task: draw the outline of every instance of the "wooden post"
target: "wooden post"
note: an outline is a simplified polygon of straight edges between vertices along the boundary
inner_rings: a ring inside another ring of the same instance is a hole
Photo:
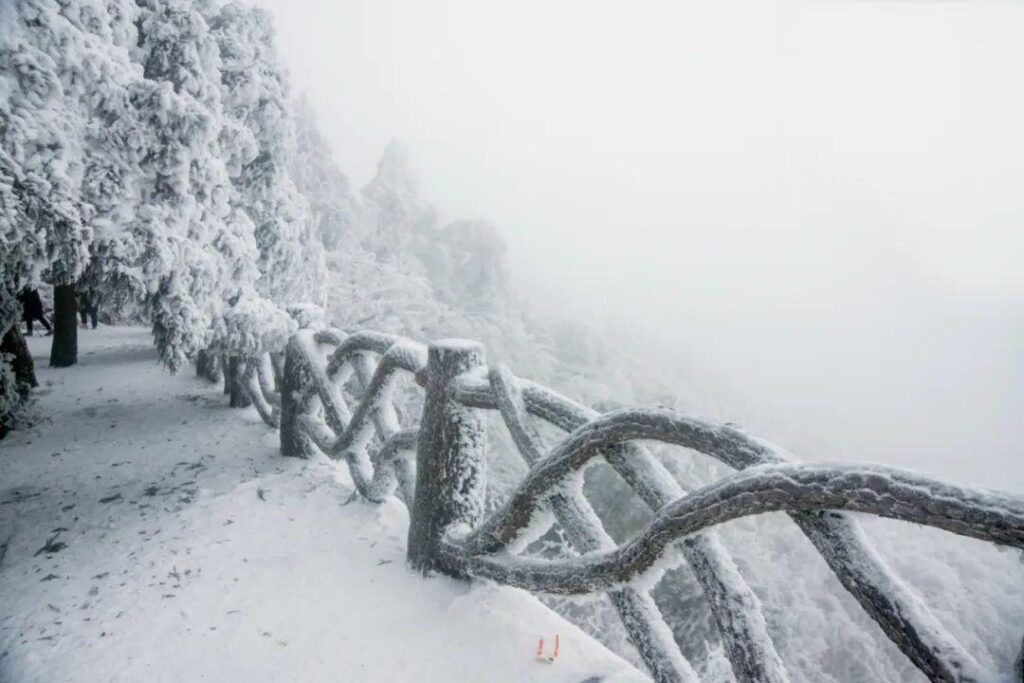
[[[235,408],[242,408],[251,406],[251,401],[241,386],[243,379],[243,372],[245,364],[242,358],[236,355],[232,355],[229,360],[228,375],[230,378],[230,407]]]
[[[437,559],[438,543],[451,525],[474,526],[483,515],[486,474],[486,430],[482,411],[464,406],[456,402],[452,394],[452,380],[465,372],[485,366],[484,351],[480,344],[463,340],[440,340],[429,345],[426,390],[417,448],[417,468],[413,508],[411,512],[408,540],[408,560],[411,567],[424,574],[440,569]]]
[[[312,446],[308,437],[303,433],[298,422],[302,407],[301,402],[303,393],[311,384],[310,376],[301,355],[300,341],[297,335],[291,338],[286,348],[281,383],[280,451],[283,456],[307,458],[312,454]]]
[[[19,392],[25,395],[29,393],[30,389],[38,386],[35,371],[34,361],[29,351],[24,337],[21,332],[19,321],[15,321],[8,329],[0,343],[0,353],[6,353],[13,356],[12,366]]]

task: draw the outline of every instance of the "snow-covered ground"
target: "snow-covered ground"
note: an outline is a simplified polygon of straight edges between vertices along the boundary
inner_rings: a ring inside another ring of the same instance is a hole
[[[220,389],[186,374],[172,378],[157,365],[148,330],[103,327],[80,332],[80,363],[72,369],[48,369],[49,338],[30,339],[40,381],[37,425],[0,441],[0,523],[0,555],[0,682],[183,681],[556,681],[563,682],[647,680],[640,673],[522,591],[477,583],[472,585],[439,577],[425,579],[405,569],[404,556],[407,515],[401,504],[346,503],[353,489],[348,476],[327,461],[294,461],[276,455],[276,434],[261,423],[253,410],[230,410]],[[561,655],[554,665],[534,659],[538,637],[550,639],[560,634]]]

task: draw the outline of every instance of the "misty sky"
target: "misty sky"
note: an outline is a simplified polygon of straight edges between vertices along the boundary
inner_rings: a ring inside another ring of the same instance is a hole
[[[634,322],[678,348],[680,356],[717,373],[762,414],[821,445],[821,452],[798,452],[805,459],[840,458],[890,462],[997,487],[1023,490],[1024,328],[1024,134],[1024,4],[1006,2],[628,3],[556,2],[260,0],[273,11],[295,88],[307,92],[343,169],[359,187],[370,178],[383,146],[394,135],[407,142],[426,196],[450,216],[492,219],[509,242],[513,277],[524,298],[583,319]]]

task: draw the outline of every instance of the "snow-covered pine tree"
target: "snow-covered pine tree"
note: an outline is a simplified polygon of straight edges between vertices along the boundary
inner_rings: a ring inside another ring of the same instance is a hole
[[[489,314],[504,312],[508,303],[508,276],[505,265],[505,244],[497,230],[491,223],[481,220],[455,220],[443,226],[433,238],[418,245],[418,255],[426,268],[438,296],[451,305],[470,313]]]
[[[431,238],[437,223],[436,213],[431,205],[419,197],[417,181],[410,167],[407,150],[399,140],[392,140],[386,147],[378,164],[376,175],[362,190],[369,225],[366,238],[366,245],[369,250],[383,260],[397,262],[406,267],[420,265],[415,258],[409,259],[424,242]]]
[[[253,222],[259,254],[259,276],[256,287],[259,293],[281,306],[304,301],[323,303],[324,264],[309,206],[290,176],[295,152],[295,128],[289,101],[287,77],[274,49],[274,32],[270,16],[262,10],[231,1],[210,18],[211,28],[220,50],[221,64],[220,73],[225,115],[240,127],[250,132],[256,146],[255,157],[243,164],[232,179],[238,205],[244,207]]]
[[[0,433],[6,432],[35,382],[32,361],[18,326],[20,307],[15,297],[23,287],[38,285],[45,270],[63,280],[79,266],[78,257],[87,242],[87,233],[82,229],[75,194],[78,159],[73,141],[76,122],[66,103],[60,75],[61,55],[54,56],[54,45],[66,39],[67,25],[56,21],[56,6],[51,3],[19,2],[0,5],[0,264],[0,402]]]
[[[135,22],[139,9],[133,0],[93,1],[74,3],[79,15],[71,21],[82,28],[102,50],[96,50],[91,71],[96,75],[89,93],[89,115],[84,131],[81,197],[93,235],[89,264],[79,281],[87,286],[98,290],[110,310],[128,311],[136,308],[146,289],[139,276],[137,244],[132,243],[128,229],[139,209],[139,168],[145,154],[143,122],[132,100],[140,90],[144,90],[141,65],[131,61],[130,52],[138,42]]]
[[[77,359],[76,328],[74,321],[68,327],[68,316],[75,313],[74,283],[87,259],[91,233],[82,221],[78,189],[81,172],[81,131],[84,124],[82,88],[88,86],[89,74],[82,58],[89,50],[81,31],[61,14],[61,5],[51,0],[20,0],[11,7],[8,28],[13,34],[6,43],[3,71],[12,75],[17,93],[12,93],[12,106],[28,116],[19,119],[27,125],[9,132],[12,144],[25,143],[21,149],[5,144],[8,154],[21,159],[21,166],[29,181],[23,188],[23,200],[34,206],[33,219],[45,235],[46,255],[44,277],[55,286],[55,318],[57,323],[50,363],[59,367],[73,364]]]
[[[296,153],[292,160],[290,173],[298,189],[305,197],[309,205],[314,228],[326,250],[351,250],[362,237],[363,219],[358,199],[353,193],[349,179],[340,169],[333,158],[330,145],[320,132],[315,114],[307,98],[301,95],[293,106],[296,134]]]
[[[76,281],[84,277],[95,287],[102,271],[102,259],[111,252],[105,248],[136,213],[138,201],[134,179],[142,152],[137,143],[140,122],[131,102],[132,89],[142,78],[142,68],[131,62],[128,51],[136,42],[135,20],[138,10],[132,0],[80,0],[59,4],[59,16],[49,18],[53,25],[63,27],[67,38],[59,48],[63,66],[60,71],[66,107],[76,117],[80,172],[77,200],[83,224],[87,228],[88,250],[80,249],[73,259],[60,259],[64,272],[52,267],[55,289],[55,329],[53,358],[64,357],[66,363],[77,355]],[[50,0],[31,0],[46,3]]]
[[[213,324],[221,317],[225,301],[238,296],[246,283],[233,280],[244,267],[248,223],[231,207],[231,182],[220,146],[223,121],[220,92],[220,60],[218,47],[203,16],[187,0],[140,0],[139,41],[134,53],[146,80],[132,93],[132,101],[142,120],[144,154],[141,161],[140,210],[131,228],[137,261],[146,290],[147,307],[161,359],[173,371],[213,340]]]

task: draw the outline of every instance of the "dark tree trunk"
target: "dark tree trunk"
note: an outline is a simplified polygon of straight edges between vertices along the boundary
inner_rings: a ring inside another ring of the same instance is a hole
[[[230,399],[230,407],[237,408],[242,408],[250,406],[252,404],[250,399],[241,386],[242,375],[244,363],[240,357],[231,355],[226,374],[230,379],[229,389]]]
[[[23,398],[27,398],[31,388],[38,386],[34,370],[34,363],[24,338],[21,332],[19,324],[15,322],[4,335],[0,344],[0,353],[13,355],[12,368],[14,373],[15,389]],[[0,439],[4,438],[12,426],[12,414],[0,414]],[[3,376],[0,376],[0,395],[8,394],[8,387],[2,386],[4,382]]]
[[[230,395],[233,381],[232,379],[231,366],[227,355],[222,354],[220,357],[220,363],[222,370],[222,374],[224,382],[223,387],[223,393],[226,395]]]
[[[28,348],[27,344],[18,324],[13,324],[4,336],[0,348],[0,352],[15,356],[12,364],[20,392],[27,394],[29,389],[39,386],[38,385],[34,369],[34,362]]]
[[[77,305],[76,286],[72,284],[54,286],[54,329],[50,363],[51,367],[67,367],[77,363]]]

